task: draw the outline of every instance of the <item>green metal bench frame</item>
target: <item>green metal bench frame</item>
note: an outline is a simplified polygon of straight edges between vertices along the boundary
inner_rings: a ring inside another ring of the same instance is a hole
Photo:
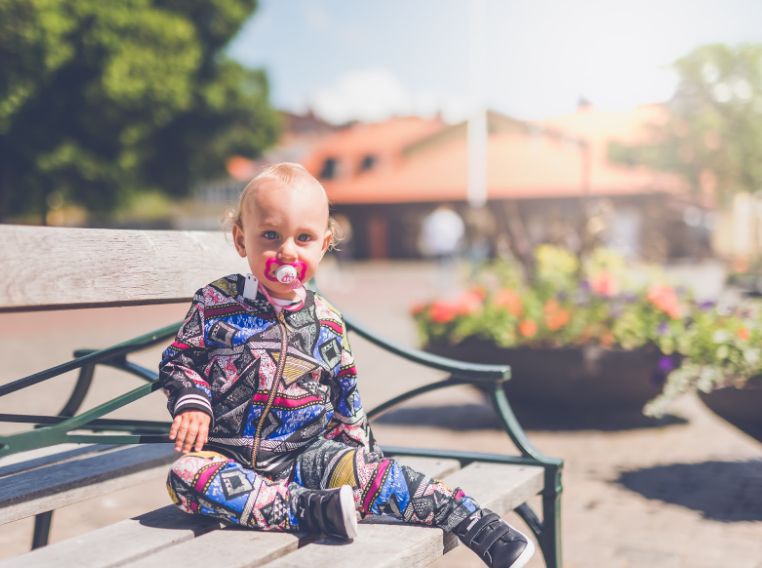
[[[170,443],[168,436],[170,422],[103,419],[102,417],[160,388],[157,373],[128,361],[127,355],[167,341],[175,336],[181,322],[106,349],[75,351],[73,360],[0,387],[0,397],[34,385],[79,368],[79,377],[67,402],[57,416],[0,414],[0,422],[35,424],[31,431],[0,437],[0,457],[63,443],[108,444]],[[548,568],[561,568],[560,498],[562,491],[561,476],[563,461],[543,455],[529,440],[514,414],[501,384],[510,378],[510,366],[474,364],[452,360],[401,346],[380,337],[348,317],[344,317],[347,327],[370,342],[409,361],[449,373],[447,378],[411,390],[377,406],[367,413],[371,420],[413,397],[432,391],[458,385],[473,385],[479,388],[490,398],[506,432],[521,454],[517,456],[458,451],[391,447],[383,447],[384,453],[391,456],[418,456],[459,460],[462,467],[476,461],[542,467],[545,473],[542,495],[542,521],[526,503],[515,509],[536,537]],[[141,378],[146,384],[87,411],[76,415],[92,383],[96,365],[110,366]],[[36,515],[32,548],[47,545],[53,511]],[[93,433],[70,433],[76,430],[86,430]],[[125,434],[98,434],[105,431]]]

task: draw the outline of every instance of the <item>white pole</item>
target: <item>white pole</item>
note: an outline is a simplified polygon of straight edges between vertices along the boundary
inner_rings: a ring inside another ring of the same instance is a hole
[[[469,205],[475,208],[483,207],[487,200],[487,150],[488,138],[485,94],[486,86],[486,18],[485,0],[469,0],[469,50],[470,60],[469,64],[470,86],[472,102],[471,116],[468,122],[467,136],[468,154],[468,167],[467,196]]]

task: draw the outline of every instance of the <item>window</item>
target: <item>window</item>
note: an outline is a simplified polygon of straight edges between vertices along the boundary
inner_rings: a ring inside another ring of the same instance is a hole
[[[324,161],[322,169],[319,176],[322,179],[327,179],[329,180],[338,177],[338,160],[335,158],[328,158]]]
[[[366,155],[362,160],[359,169],[360,172],[364,172],[370,170],[375,167],[378,161],[377,156],[371,155]]]

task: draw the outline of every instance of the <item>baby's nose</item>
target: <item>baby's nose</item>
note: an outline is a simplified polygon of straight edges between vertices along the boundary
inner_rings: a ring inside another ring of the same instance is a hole
[[[281,260],[296,260],[297,257],[295,244],[294,244],[293,240],[289,239],[282,244],[279,254]]]

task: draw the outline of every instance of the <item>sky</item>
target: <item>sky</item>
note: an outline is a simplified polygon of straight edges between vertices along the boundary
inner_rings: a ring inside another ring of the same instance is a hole
[[[599,109],[623,110],[635,105],[668,100],[678,81],[668,65],[700,44],[762,42],[762,0],[387,0],[383,3],[352,0],[260,0],[259,7],[227,49],[230,56],[248,67],[266,69],[270,82],[272,103],[279,109],[301,112],[311,109],[327,120],[338,124],[351,120],[380,121],[394,115],[434,116],[438,111],[448,121],[463,120],[482,105],[521,119],[542,119],[572,113],[582,96]]]

